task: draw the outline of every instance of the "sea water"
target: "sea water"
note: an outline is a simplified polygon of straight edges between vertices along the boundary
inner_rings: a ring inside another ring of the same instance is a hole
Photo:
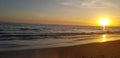
[[[102,33],[103,31],[102,32],[102,27],[94,26],[82,26],[66,25],[59,25],[43,24],[26,24],[10,23],[0,23],[0,51],[5,51],[20,50],[29,49],[44,48],[48,48],[63,47],[76,45],[92,43],[99,42],[104,42],[116,40],[120,40],[120,36],[119,34],[120,30],[119,29],[120,27],[106,27],[106,30],[110,33],[108,34]]]

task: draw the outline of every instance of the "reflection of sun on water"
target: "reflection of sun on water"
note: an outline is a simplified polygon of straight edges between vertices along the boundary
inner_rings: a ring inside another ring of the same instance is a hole
[[[107,40],[107,35],[103,34],[105,35],[102,35],[102,41],[100,42],[106,42]]]
[[[94,40],[97,42],[101,42],[101,43],[110,41],[110,39],[108,39],[108,35],[105,34],[101,35],[98,39]]]

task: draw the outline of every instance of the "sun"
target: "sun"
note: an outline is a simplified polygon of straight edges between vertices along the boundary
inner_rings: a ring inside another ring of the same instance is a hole
[[[106,26],[110,24],[110,20],[107,18],[102,18],[101,20],[100,18],[99,24],[103,26]]]

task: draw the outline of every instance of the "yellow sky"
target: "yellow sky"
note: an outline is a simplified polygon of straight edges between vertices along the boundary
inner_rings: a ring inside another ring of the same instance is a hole
[[[98,20],[103,17],[109,18],[111,22],[112,23],[108,26],[120,26],[120,4],[120,0],[114,0],[116,1],[112,0],[83,0],[85,1],[81,0],[28,0],[30,1],[26,0],[15,1],[13,0],[0,0],[0,22],[11,22],[26,23],[43,24],[53,24],[70,25],[78,25],[95,26],[101,26],[98,24]]]

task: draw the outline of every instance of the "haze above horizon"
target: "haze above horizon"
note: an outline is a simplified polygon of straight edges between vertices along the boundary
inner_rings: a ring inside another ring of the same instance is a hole
[[[112,22],[111,26],[120,26],[120,11],[119,13],[120,7],[120,3],[119,5],[120,0],[28,0],[30,1],[26,0],[0,0],[0,22],[10,22],[23,23],[27,23],[44,24],[53,24],[70,25],[84,25],[93,26],[97,26],[97,21],[101,18],[106,17],[104,18],[109,18]]]

